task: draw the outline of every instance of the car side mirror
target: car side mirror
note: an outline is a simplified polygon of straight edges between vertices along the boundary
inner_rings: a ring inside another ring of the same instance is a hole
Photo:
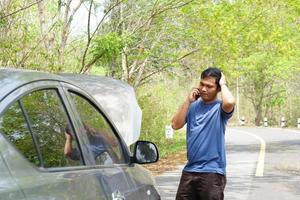
[[[132,160],[135,163],[142,164],[153,163],[158,161],[159,157],[158,149],[154,143],[146,141],[138,141],[135,143],[134,150]]]

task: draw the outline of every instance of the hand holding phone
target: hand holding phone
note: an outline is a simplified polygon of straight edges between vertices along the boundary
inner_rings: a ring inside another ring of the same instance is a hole
[[[200,90],[198,88],[194,88],[192,92],[193,100],[194,101],[196,101],[201,95],[200,94]]]
[[[195,101],[200,97],[201,97],[200,90],[197,88],[193,88],[189,95],[188,94],[187,100],[191,103]]]
[[[196,101],[200,96],[201,98],[201,94],[199,88],[196,88],[195,99]]]

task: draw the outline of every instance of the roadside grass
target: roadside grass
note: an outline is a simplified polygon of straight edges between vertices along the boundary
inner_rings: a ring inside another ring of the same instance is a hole
[[[186,147],[186,139],[184,131],[176,131],[172,139],[168,139],[164,138],[159,141],[156,142],[159,150],[160,157],[163,158],[171,154],[183,151]]]
[[[179,131],[175,131],[173,137],[174,138],[168,139],[166,138],[162,135],[157,135],[153,137],[153,135],[152,135],[149,137],[142,136],[141,139],[153,142],[157,146],[159,153],[159,157],[162,158],[166,157],[171,154],[184,151],[186,147],[186,142],[185,131],[181,130]]]

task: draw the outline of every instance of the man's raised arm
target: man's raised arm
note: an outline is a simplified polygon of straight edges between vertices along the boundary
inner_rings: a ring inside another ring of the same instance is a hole
[[[228,88],[226,84],[226,80],[224,75],[223,72],[220,80],[219,83],[221,89],[222,103],[222,109],[227,113],[229,113],[233,111],[235,104],[235,99],[234,97]]]
[[[186,121],[186,117],[190,104],[196,100],[197,100],[197,97],[200,96],[200,92],[198,88],[194,88],[186,98],[186,99],[175,115],[173,116],[171,126],[172,124],[172,128],[176,130],[181,128],[185,125]]]

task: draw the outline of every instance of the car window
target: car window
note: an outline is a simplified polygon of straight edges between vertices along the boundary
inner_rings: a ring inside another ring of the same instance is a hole
[[[28,160],[32,163],[37,166],[40,166],[40,160],[38,159],[38,155],[34,145],[32,135],[28,129],[28,127],[22,111],[20,105],[20,101],[19,101],[10,106],[9,109],[1,116],[0,121],[0,132],[6,136]]]
[[[82,159],[73,160],[66,156],[65,148],[66,144],[66,129],[70,127],[66,113],[56,90],[52,89],[47,90],[41,90],[30,93],[19,100],[6,111],[1,118],[1,132],[5,134],[9,139],[28,160],[37,166],[47,168],[82,165]],[[71,144],[75,149],[77,145],[75,140]]]
[[[83,146],[88,149],[89,152],[91,152],[94,158],[95,164],[104,165],[116,163],[124,163],[124,159],[121,146],[118,139],[114,133],[114,132],[110,125],[104,116],[86,99],[79,95],[75,93],[71,92],[71,95],[78,112],[84,128],[82,129],[83,134],[79,137],[83,137],[87,138]]]

